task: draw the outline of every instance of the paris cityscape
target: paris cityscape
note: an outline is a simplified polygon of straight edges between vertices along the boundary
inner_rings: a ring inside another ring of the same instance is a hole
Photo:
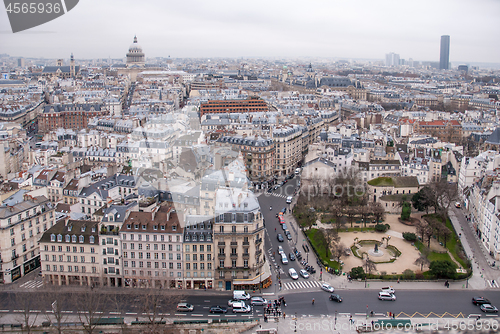
[[[461,333],[498,332],[500,297],[500,50],[484,36],[477,37],[454,20],[453,12],[469,10],[471,17],[482,17],[493,38],[499,33],[494,13],[500,4],[480,0],[489,13],[461,1],[443,3],[427,28],[413,26],[424,9],[407,5],[385,12],[366,0],[357,15],[352,4],[291,4],[259,3],[250,8],[217,0],[211,5],[144,3],[151,15],[142,15],[140,4],[126,1],[121,9],[114,0],[101,6],[94,26],[79,30],[100,4],[65,1],[60,17],[17,33],[8,5],[0,27],[3,42],[0,48],[0,300],[0,328],[9,333],[334,333],[387,332]],[[389,17],[402,26],[399,32],[385,25]],[[398,15],[412,10],[416,12],[405,24]],[[313,29],[310,14],[324,19]],[[347,28],[354,18],[364,18],[358,26]],[[381,22],[367,20],[374,9]],[[333,27],[325,23],[329,14]]]

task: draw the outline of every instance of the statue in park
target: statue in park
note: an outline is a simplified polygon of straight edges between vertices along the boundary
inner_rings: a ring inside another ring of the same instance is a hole
[[[378,243],[375,243],[374,252],[377,253],[378,251]]]

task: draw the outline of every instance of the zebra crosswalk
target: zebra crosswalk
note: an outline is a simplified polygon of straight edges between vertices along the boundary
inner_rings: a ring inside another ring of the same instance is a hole
[[[43,281],[38,281],[30,280],[19,286],[22,288],[31,289],[35,289],[39,288],[43,286]]]
[[[497,281],[495,280],[487,280],[488,283],[490,288],[500,288],[500,287]]]
[[[305,289],[321,287],[322,283],[317,281],[311,280],[312,281],[306,280],[299,280],[301,281],[287,282],[283,284],[285,290],[298,289]]]

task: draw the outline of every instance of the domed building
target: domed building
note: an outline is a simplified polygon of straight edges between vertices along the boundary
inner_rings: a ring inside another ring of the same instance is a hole
[[[134,36],[134,40],[132,45],[130,46],[127,54],[126,55],[126,66],[129,68],[138,68],[145,67],[145,55],[142,50],[141,46],[137,43],[137,38],[138,37]]]

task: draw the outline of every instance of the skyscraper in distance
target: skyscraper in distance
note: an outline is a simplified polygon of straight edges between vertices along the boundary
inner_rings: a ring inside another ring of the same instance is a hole
[[[442,69],[449,69],[449,61],[450,41],[450,36],[448,35],[443,35],[442,37],[441,35],[440,54],[440,63],[439,68]]]

